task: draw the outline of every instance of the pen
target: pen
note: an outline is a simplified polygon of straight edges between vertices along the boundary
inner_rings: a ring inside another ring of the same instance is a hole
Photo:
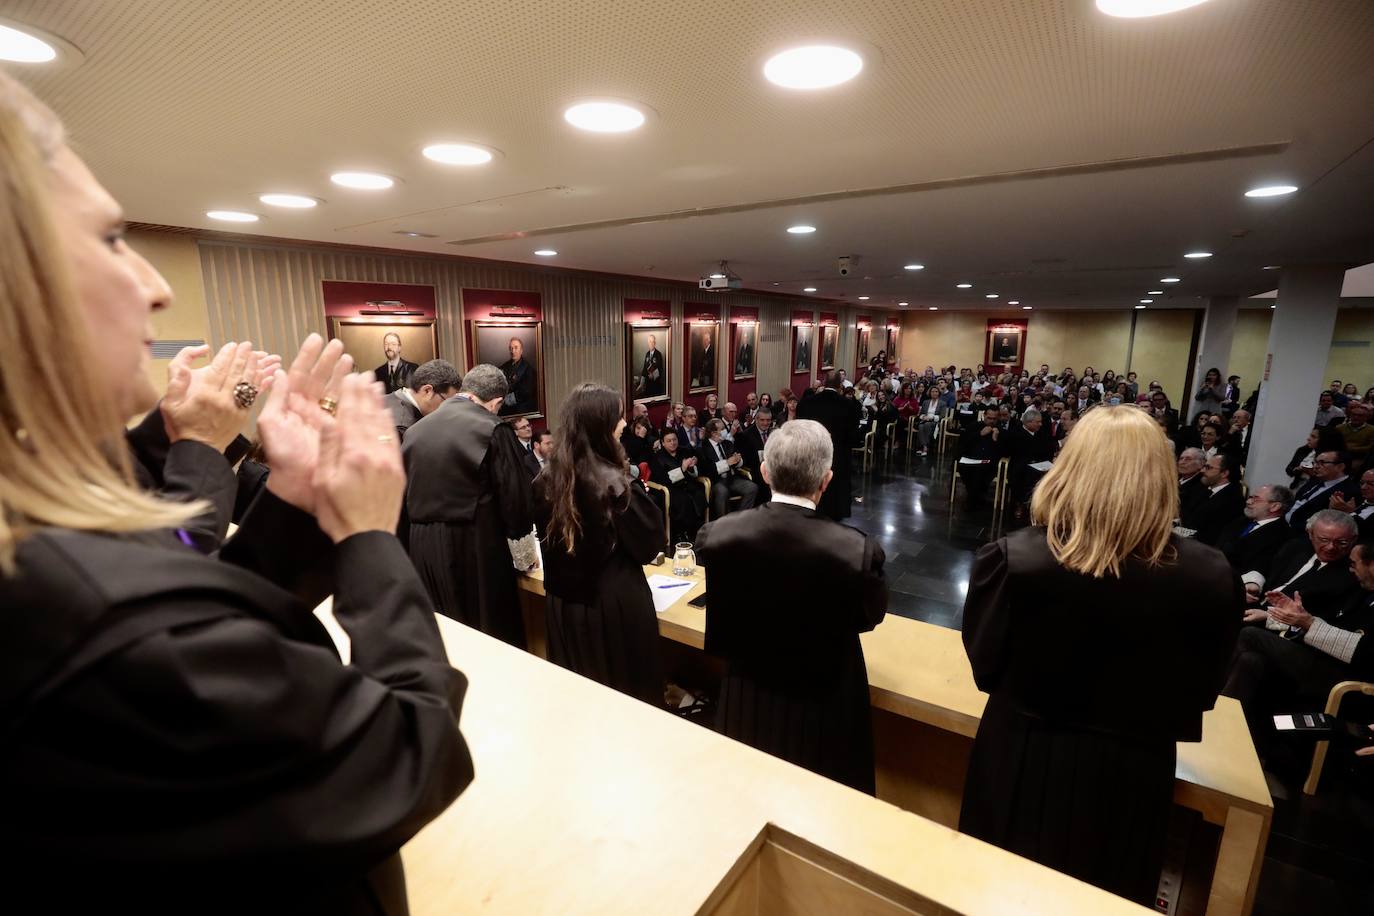
[[[678,582],[671,584],[656,586],[661,589],[667,589],[692,585],[694,583],[688,582]]]

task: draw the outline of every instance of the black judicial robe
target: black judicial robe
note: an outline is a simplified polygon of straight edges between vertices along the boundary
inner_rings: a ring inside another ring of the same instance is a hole
[[[829,518],[837,520],[850,517],[852,504],[851,473],[852,451],[855,441],[860,438],[858,428],[861,409],[857,401],[847,400],[838,391],[828,388],[799,403],[796,418],[814,420],[822,424],[830,434],[834,451],[832,458],[833,478],[823,495],[817,511]]]
[[[675,537],[680,534],[689,538],[694,535],[705,518],[706,504],[705,489],[699,478],[700,468],[698,464],[698,477],[685,473],[682,480],[673,483],[669,475],[672,470],[681,468],[682,460],[696,456],[695,451],[687,447],[680,447],[675,455],[669,454],[666,449],[661,449],[654,454],[650,463],[652,479],[670,491],[670,526]]]
[[[518,595],[517,576],[507,542],[527,536],[533,529],[529,478],[522,461],[523,451],[510,426],[478,404],[464,397],[453,397],[411,426],[401,447],[407,473],[406,509],[410,520],[409,553],[439,612],[518,647],[525,648],[524,624]]]
[[[1203,712],[1214,707],[1243,616],[1244,595],[1240,580],[1219,551],[1190,539],[1171,538],[1175,559],[1155,569],[1136,559],[1126,562],[1121,577],[1096,579],[1061,568],[1047,546],[1044,529],[1031,526],[985,546],[975,556],[964,611],[963,640],[978,687],[990,695],[971,754],[959,830],[1143,904],[1152,904],[1162,867],[1173,792],[1176,741],[1200,741]]]
[[[622,470],[608,466],[579,469],[578,505],[583,529],[573,554],[547,532],[552,508],[544,491],[547,475],[535,480],[535,514],[541,541],[547,602],[548,660],[662,709],[664,703],[664,677],[658,653],[658,622],[653,599],[642,567],[665,549],[662,513],[637,480],[628,480]]]
[[[875,791],[869,686],[859,634],[876,628],[886,614],[888,593],[883,573],[885,554],[876,540],[855,529],[837,523],[808,508],[774,501],[749,511],[731,514],[704,526],[698,536],[695,555],[705,570],[708,599],[704,648],[727,662],[718,705],[717,727],[723,734],[867,793]],[[785,545],[792,573],[780,579],[758,573],[772,567],[780,544]]]
[[[167,531],[121,537],[46,529],[20,545],[17,575],[0,578],[0,700],[5,738],[0,773],[7,795],[0,833],[7,872],[6,907],[13,912],[186,912],[405,913],[407,902],[398,849],[451,802],[473,778],[472,764],[455,721],[467,681],[448,665],[427,598],[396,539],[380,531],[356,535],[334,547],[306,515],[264,493],[217,559],[201,556]],[[310,607],[332,590],[334,615],[353,640],[351,665],[343,665]]]
[[[508,403],[503,403],[499,413],[504,416],[532,413],[537,410],[536,385],[536,373],[531,364],[522,357],[519,361],[508,360],[499,367],[505,376],[513,399]]]

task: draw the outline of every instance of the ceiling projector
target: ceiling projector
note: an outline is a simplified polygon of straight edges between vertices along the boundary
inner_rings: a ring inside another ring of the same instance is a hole
[[[699,280],[699,288],[703,290],[716,291],[724,291],[738,289],[742,289],[742,280],[735,277],[704,277]]]

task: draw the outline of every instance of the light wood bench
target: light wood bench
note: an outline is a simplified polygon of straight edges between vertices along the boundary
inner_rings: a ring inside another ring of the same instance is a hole
[[[880,626],[862,637],[874,716],[875,753],[878,797],[950,827],[957,826],[968,756],[988,696],[977,689],[958,631],[890,614]],[[1223,697],[1204,717],[1202,742],[1178,744],[1174,803],[1199,812],[1206,821],[1222,829],[1207,911],[1208,916],[1247,916],[1252,909],[1273,813],[1272,801],[1238,701]],[[660,636],[687,647],[704,650],[705,612],[688,604],[706,590],[699,570],[691,585],[659,618]],[[543,572],[536,571],[521,578],[521,587],[528,596],[525,609],[532,651],[542,655]],[[661,567],[645,566],[645,574],[672,575],[670,562]]]

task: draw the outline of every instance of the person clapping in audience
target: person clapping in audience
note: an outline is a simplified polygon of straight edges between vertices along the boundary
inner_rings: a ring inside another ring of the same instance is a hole
[[[1291,534],[1284,517],[1293,500],[1292,490],[1280,485],[1265,485],[1257,488],[1246,497],[1243,517],[1233,521],[1222,529],[1215,546],[1225,554],[1234,571],[1242,575],[1254,572],[1267,578],[1273,560],[1280,549],[1289,541]]]
[[[766,447],[763,473],[773,492],[773,502],[752,512],[733,514],[705,525],[699,535],[695,552],[706,573],[707,595],[705,648],[726,662],[719,700],[717,726],[721,733],[870,794],[875,790],[869,685],[859,634],[874,628],[886,614],[888,595],[883,573],[884,552],[875,539],[821,515],[816,506],[832,479],[832,435],[817,422],[797,419],[771,434]],[[786,543],[790,573],[780,578],[765,572],[774,567],[779,543]]]
[[[699,479],[698,458],[693,450],[680,448],[678,433],[672,430],[665,430],[662,436],[660,449],[655,453],[650,473],[654,482],[668,489],[670,496],[669,508],[671,536],[674,542],[691,541],[704,521],[707,497]]]
[[[1233,460],[1227,453],[1220,452],[1207,459],[1199,475],[1204,491],[1180,519],[1181,533],[1197,538],[1201,543],[1215,545],[1223,530],[1244,513],[1245,501],[1240,484],[1232,480],[1237,470]]]
[[[710,502],[712,514],[719,519],[729,511],[729,501],[733,498],[740,498],[739,509],[746,510],[753,507],[758,497],[758,490],[755,484],[740,473],[743,460],[733,442],[724,438],[725,424],[722,420],[711,420],[706,424],[707,440],[698,451],[699,462],[697,466],[705,478],[711,482]]]
[[[624,423],[620,394],[607,387],[586,382],[574,388],[559,410],[560,432],[546,466],[535,481],[535,518],[541,541],[547,599],[548,660],[658,707],[664,706],[664,679],[657,650],[658,627],[653,598],[641,568],[665,548],[662,514],[639,481],[625,474],[626,457],[617,440]]]
[[[0,592],[5,629],[7,804],[1,832],[11,875],[8,906],[16,912],[179,912],[191,908],[309,912],[406,911],[399,848],[470,783],[474,771],[456,721],[466,681],[449,666],[424,590],[393,534],[405,483],[393,423],[381,403],[380,385],[350,371],[341,344],[310,335],[288,371],[259,386],[243,357],[192,398],[211,416],[244,415],[266,387],[268,396],[257,426],[273,471],[236,533],[212,559],[189,548],[179,529],[205,507],[197,502],[172,502],[138,489],[121,442],[125,422],[154,404],[147,369],[150,315],[170,304],[167,283],[122,239],[123,213],[65,141],[60,121],[16,83],[0,74],[0,245],[6,267],[0,290],[0,323],[11,330],[0,380],[7,416],[0,429]],[[232,485],[232,470],[216,448],[234,424],[207,417],[183,423],[171,410],[172,449],[203,454],[202,468]],[[351,663],[341,665],[331,638],[309,610],[332,592],[334,616],[352,639]],[[60,364],[65,387],[31,384]]]
[[[1177,742],[1201,740],[1203,712],[1213,707],[1242,615],[1244,591],[1219,551],[1170,533],[1178,504],[1174,461],[1156,424],[1136,408],[1106,406],[1087,413],[1032,496],[1032,525],[981,548],[973,562],[964,609],[963,640],[978,687],[989,694],[969,763],[959,830],[1141,903],[1150,904],[1158,887],[1172,807]]]

